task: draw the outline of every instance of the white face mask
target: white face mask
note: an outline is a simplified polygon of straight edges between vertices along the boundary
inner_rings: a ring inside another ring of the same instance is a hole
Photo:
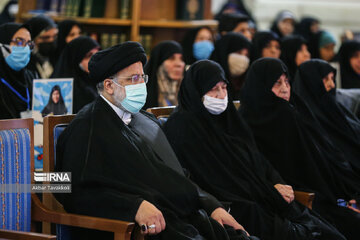
[[[218,115],[225,111],[227,107],[228,103],[228,96],[227,96],[223,99],[216,98],[208,96],[209,95],[204,95],[204,98],[203,103],[205,107],[211,114]]]
[[[230,53],[228,57],[229,70],[231,75],[235,77],[242,75],[247,69],[248,69],[250,60],[249,59],[247,56],[236,53]]]

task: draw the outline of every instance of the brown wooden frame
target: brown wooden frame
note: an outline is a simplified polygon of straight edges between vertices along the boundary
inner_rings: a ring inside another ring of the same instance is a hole
[[[32,200],[37,204],[33,204],[32,214],[34,219],[42,222],[59,224],[92,229],[111,232],[114,232],[114,240],[126,239],[129,240],[133,231],[135,231],[135,235],[137,239],[143,239],[143,237],[140,233],[140,229],[135,227],[135,223],[109,219],[88,216],[66,213],[61,204],[55,199],[51,193],[43,193],[43,200],[44,204],[43,205],[37,197]],[[50,172],[54,170],[54,134],[53,130],[55,126],[59,124],[70,123],[76,115],[65,115],[63,116],[48,116],[44,118],[44,129],[43,142],[44,140],[43,156],[44,172]],[[43,224],[43,232],[50,233],[50,229],[49,225]]]
[[[56,240],[56,236],[54,235],[43,234],[30,232],[16,231],[9,230],[5,230],[1,229],[0,232],[0,239],[4,239],[21,240]]]
[[[170,115],[176,107],[177,106],[168,106],[166,107],[158,107],[148,108],[146,111],[153,114],[156,118],[165,117],[169,117]]]
[[[295,200],[304,205],[310,209],[312,209],[312,204],[315,197],[315,193],[312,193],[300,191],[294,191],[295,199]],[[160,107],[148,108],[146,111],[155,115],[156,118],[165,117],[169,117],[174,109],[175,109],[175,106],[169,106],[167,107]],[[233,102],[237,110],[240,106],[240,101],[235,101]]]

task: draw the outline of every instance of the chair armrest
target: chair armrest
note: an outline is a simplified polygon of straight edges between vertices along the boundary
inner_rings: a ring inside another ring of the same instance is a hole
[[[310,209],[312,209],[312,204],[315,197],[315,193],[304,192],[302,191],[294,191],[295,199],[296,200],[300,203],[309,208]]]
[[[0,238],[3,239],[25,240],[56,240],[56,236],[54,235],[50,235],[37,233],[29,232],[17,231],[0,229]]]
[[[93,229],[103,231],[114,232],[114,239],[118,240],[123,239],[130,239],[135,223],[109,219],[74,214],[68,213],[57,212],[49,209],[43,205],[35,194],[32,194],[32,220],[42,222],[46,222],[71,226],[78,227]]]

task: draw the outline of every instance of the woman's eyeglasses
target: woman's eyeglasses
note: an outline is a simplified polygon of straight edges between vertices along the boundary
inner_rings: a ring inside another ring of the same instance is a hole
[[[30,46],[28,47],[32,50],[34,47],[34,42],[32,41],[26,41],[25,39],[18,37],[16,38],[11,40],[11,43],[13,43],[17,46],[21,46],[23,47]]]

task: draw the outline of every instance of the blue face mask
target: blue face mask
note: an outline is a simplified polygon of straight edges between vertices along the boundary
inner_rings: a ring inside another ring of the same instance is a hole
[[[20,71],[22,69],[26,67],[30,60],[30,54],[31,52],[29,46],[24,47],[20,46],[12,46],[10,55],[5,58],[6,63],[10,66],[9,67],[16,71]]]
[[[211,54],[214,49],[214,44],[210,41],[201,41],[193,44],[193,54],[196,60],[208,59],[209,58]]]
[[[146,84],[144,83],[141,83],[133,85],[128,85],[123,88],[125,88],[126,96],[121,102],[121,104],[125,109],[126,110],[132,113],[136,113],[140,111],[141,108],[145,105],[147,94]],[[114,81],[115,84],[121,87],[124,87],[119,84]]]

